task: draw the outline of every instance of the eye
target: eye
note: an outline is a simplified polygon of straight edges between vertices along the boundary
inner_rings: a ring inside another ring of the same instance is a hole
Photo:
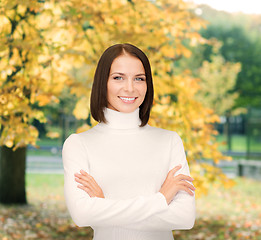
[[[135,80],[138,81],[145,81],[145,78],[140,77],[136,77]]]
[[[121,80],[124,79],[120,76],[116,76],[114,77],[113,78],[113,79],[117,80]]]

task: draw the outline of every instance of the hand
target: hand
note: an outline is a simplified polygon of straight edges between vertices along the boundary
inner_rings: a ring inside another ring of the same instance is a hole
[[[193,180],[191,177],[186,175],[180,174],[176,176],[174,176],[177,171],[181,169],[181,165],[179,165],[170,170],[164,182],[161,187],[160,191],[165,197],[168,204],[169,204],[178,192],[178,191],[183,190],[185,191],[192,196],[195,194],[191,191],[195,191],[195,187],[191,184],[186,181],[188,181],[192,182]]]
[[[104,195],[102,190],[93,177],[86,172],[82,170],[80,170],[80,174],[76,173],[75,176],[75,181],[81,184],[77,186],[77,187],[85,191],[91,197],[95,197],[104,198]]]

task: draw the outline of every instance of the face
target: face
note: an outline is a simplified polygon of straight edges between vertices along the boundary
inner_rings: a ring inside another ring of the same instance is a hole
[[[146,77],[144,68],[142,62],[137,58],[133,56],[124,54],[117,57],[112,63],[108,80],[107,85],[107,92],[108,108],[121,112],[128,113],[135,111],[143,102],[146,94],[147,88]]]

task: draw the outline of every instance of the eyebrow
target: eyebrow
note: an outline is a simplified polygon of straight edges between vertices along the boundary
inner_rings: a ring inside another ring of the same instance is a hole
[[[124,73],[118,72],[114,72],[109,75],[117,74],[122,75],[126,75]],[[145,73],[138,73],[140,74],[136,74],[135,76],[146,76]]]

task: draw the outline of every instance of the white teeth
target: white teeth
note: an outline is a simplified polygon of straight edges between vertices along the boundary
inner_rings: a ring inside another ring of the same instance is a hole
[[[120,97],[121,99],[127,101],[131,101],[135,100],[135,97],[132,98]]]

